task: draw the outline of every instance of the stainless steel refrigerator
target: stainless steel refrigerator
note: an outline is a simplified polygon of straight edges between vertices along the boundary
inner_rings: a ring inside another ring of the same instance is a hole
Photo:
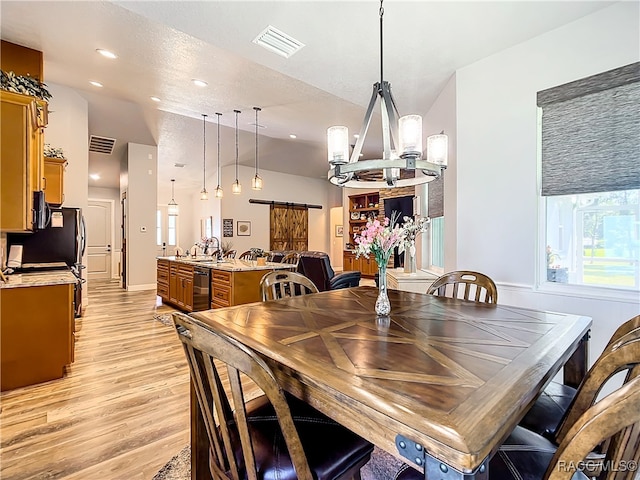
[[[81,285],[84,281],[82,277],[82,271],[85,267],[82,263],[86,242],[86,231],[81,209],[75,208],[61,207],[63,208],[51,208],[46,227],[31,233],[7,233],[7,243],[9,252],[12,245],[22,245],[22,261],[20,267],[15,267],[17,271],[29,272],[43,270],[68,269],[79,279],[76,285],[75,304],[76,316],[80,315],[82,302]]]

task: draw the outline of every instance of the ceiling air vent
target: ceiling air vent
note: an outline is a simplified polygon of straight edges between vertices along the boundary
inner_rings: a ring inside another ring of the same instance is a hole
[[[265,48],[286,58],[288,58],[306,45],[273,27],[269,25],[266,29],[261,32],[252,42],[255,43]]]
[[[89,152],[104,154],[108,155],[112,154],[116,139],[92,135],[90,137]]]

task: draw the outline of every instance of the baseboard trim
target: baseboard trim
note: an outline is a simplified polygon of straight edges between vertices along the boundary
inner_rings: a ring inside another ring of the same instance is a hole
[[[151,284],[130,285],[127,286],[127,291],[136,291],[155,290],[157,287],[157,285],[158,284],[155,283]]]

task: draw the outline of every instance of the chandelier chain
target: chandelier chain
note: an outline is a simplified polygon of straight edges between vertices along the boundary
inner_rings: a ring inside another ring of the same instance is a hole
[[[380,0],[379,16],[380,18],[379,23],[380,21],[380,87],[378,88],[382,89],[382,85],[384,80],[383,73],[383,17],[384,13],[383,0]]]

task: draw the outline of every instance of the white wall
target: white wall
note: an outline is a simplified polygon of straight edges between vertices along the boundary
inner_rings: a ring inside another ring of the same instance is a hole
[[[251,204],[247,201],[251,199],[321,205],[323,209],[309,209],[308,234],[309,238],[308,249],[329,252],[330,244],[328,232],[330,227],[329,196],[328,181],[321,179],[314,179],[261,170],[259,175],[263,178],[264,186],[261,191],[251,190],[251,180],[255,170],[251,167],[239,166],[239,179],[242,186],[242,193],[238,195],[231,194],[231,185],[235,176],[235,166],[229,166],[222,169],[221,176],[224,180],[224,196],[221,206],[221,218],[231,218],[234,222],[234,236],[221,238],[222,241],[231,241],[238,254],[253,247],[269,250],[270,232],[270,205]],[[251,236],[237,236],[237,221],[251,221]],[[221,228],[221,219],[214,217],[214,224]]]
[[[457,254],[456,249],[458,209],[457,204],[457,147],[456,102],[456,78],[454,74],[449,80],[424,118],[423,123],[424,136],[427,137],[444,131],[448,136],[448,165],[443,175],[444,181],[444,193],[446,200],[444,204],[445,222],[445,238],[454,240],[445,242],[444,259],[445,257],[444,272],[453,271],[457,262]],[[422,259],[425,253],[420,250],[417,255],[418,265],[422,265]],[[428,187],[427,182],[427,191],[416,187],[416,195],[427,195]],[[426,232],[421,239],[420,244],[425,244],[424,239],[430,232]],[[428,216],[428,211],[422,212],[421,216]]]
[[[49,104],[49,123],[45,131],[45,142],[56,148],[62,148],[68,163],[64,175],[64,206],[86,209],[88,204],[88,102],[73,89],[47,82],[48,88],[52,95]],[[82,306],[88,305],[87,282],[83,287]],[[86,251],[82,264],[87,265]],[[82,275],[86,278],[86,273]]]
[[[598,298],[602,292],[596,290],[587,296],[578,294],[549,293],[536,289],[536,271],[541,253],[539,242],[539,217],[536,92],[545,89],[638,61],[640,57],[639,3],[635,2],[620,2],[610,7],[461,69],[456,74],[457,106],[457,237],[446,239],[447,243],[456,239],[457,268],[483,271],[499,283],[500,303],[587,315],[594,319],[591,343],[591,360],[596,359],[616,326],[640,312],[640,299],[636,296],[626,300],[610,300]],[[451,201],[451,192],[447,190],[445,204]]]
[[[126,257],[127,267],[126,274],[128,291],[156,289],[156,256],[157,252],[156,239],[157,179],[157,147],[130,143],[127,146],[127,153],[128,175],[126,225],[127,237]]]

